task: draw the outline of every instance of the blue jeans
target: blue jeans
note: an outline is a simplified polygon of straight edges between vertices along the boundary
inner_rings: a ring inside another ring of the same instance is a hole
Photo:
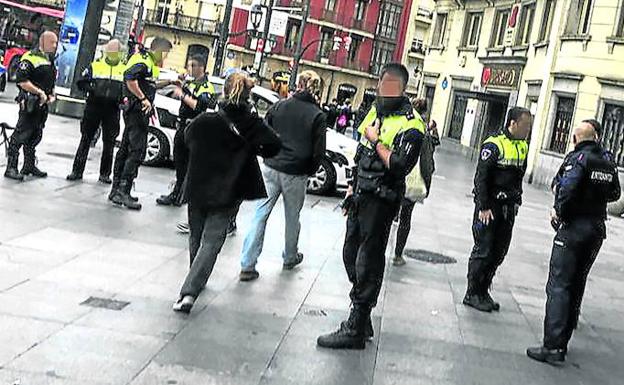
[[[304,204],[308,177],[304,175],[288,175],[263,165],[262,170],[268,197],[259,201],[257,205],[251,227],[244,241],[241,259],[241,271],[253,271],[262,251],[267,221],[280,195],[283,197],[285,216],[285,245],[282,257],[285,263],[296,261],[298,250],[298,241],[300,230],[300,212]]]

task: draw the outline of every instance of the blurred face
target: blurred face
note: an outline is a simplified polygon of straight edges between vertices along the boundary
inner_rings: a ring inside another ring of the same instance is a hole
[[[156,62],[157,65],[162,66],[169,53],[169,50],[154,50],[156,51],[152,51],[152,53]]]
[[[589,123],[585,122],[581,122],[573,131],[573,143],[576,147],[577,144],[587,140],[593,140],[598,142],[600,138],[593,125]]]
[[[57,36],[53,33],[49,32],[46,32],[42,37],[41,41],[41,45],[40,49],[45,53],[50,54],[56,53],[58,40]]]
[[[378,95],[382,97],[398,97],[403,95],[404,88],[403,85],[402,78],[394,75],[390,73],[386,73],[379,81],[378,86]]]
[[[518,139],[527,139],[530,133],[532,124],[532,116],[529,114],[522,114],[517,121],[512,121],[509,130],[514,137]]]
[[[120,43],[117,41],[111,41],[106,45],[104,53],[108,61],[114,63],[118,63],[121,59],[120,47]]]
[[[189,60],[187,63],[187,73],[192,77],[196,79],[200,78],[204,75],[205,71],[205,66],[201,63],[198,62],[194,60]]]

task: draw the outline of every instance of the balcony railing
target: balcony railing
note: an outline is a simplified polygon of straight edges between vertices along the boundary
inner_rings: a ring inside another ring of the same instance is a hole
[[[61,9],[65,8],[66,2],[66,0],[27,0],[26,4],[39,5]]]
[[[415,53],[425,55],[425,48],[423,40],[415,39],[412,42],[410,49],[410,53]]]
[[[351,28],[364,31],[371,33],[375,33],[376,27],[376,23],[374,22],[369,21],[365,20],[359,20],[355,18],[353,18],[351,22]]]
[[[164,10],[157,10],[149,9],[146,14],[145,23],[150,24],[175,28],[186,31],[202,34],[213,35],[219,28],[219,22],[216,20],[211,20],[183,15],[173,12],[167,12]]]
[[[417,10],[417,16],[429,19],[432,19],[433,15],[433,10],[431,10],[425,7],[419,6]]]

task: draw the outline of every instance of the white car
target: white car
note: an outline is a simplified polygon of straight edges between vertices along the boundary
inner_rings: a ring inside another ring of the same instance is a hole
[[[308,192],[318,194],[326,194],[332,192],[338,187],[346,187],[348,181],[351,177],[351,172],[357,147],[356,141],[328,128],[326,139],[326,155],[316,173],[308,179]],[[176,130],[176,122],[180,105],[180,101],[170,97],[173,90],[169,87],[158,91],[154,103],[156,112],[150,121],[150,126],[148,130],[147,147],[145,158],[143,164],[150,166],[162,165],[173,158],[173,143]],[[268,89],[256,86],[252,90],[251,98],[260,116],[264,116],[271,106],[279,100],[279,95]],[[224,80],[216,77],[208,78],[214,86],[217,94],[221,94]],[[176,79],[177,75],[173,72],[163,70],[160,75],[161,80]]]

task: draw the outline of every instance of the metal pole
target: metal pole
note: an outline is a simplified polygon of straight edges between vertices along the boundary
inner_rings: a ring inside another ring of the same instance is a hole
[[[233,4],[233,0],[227,0],[222,23],[220,33],[218,40],[217,52],[215,54],[215,62],[213,70],[213,76],[219,77],[222,71],[223,61],[229,33],[229,26],[232,12]]]
[[[270,24],[274,4],[274,0],[270,0],[266,13],[264,28],[262,36],[263,42],[263,48],[260,53],[260,58],[257,70],[258,77],[260,81],[260,86],[262,81],[263,76],[261,75],[261,71],[266,49],[271,46],[268,43],[269,38]]]
[[[137,19],[135,27],[135,41],[138,42],[138,39],[142,32],[143,25],[144,9],[144,0],[141,0],[139,4],[137,16]]]
[[[304,11],[301,25],[299,33],[297,40],[296,51],[291,75],[289,81],[289,90],[294,90],[295,89],[297,73],[298,73],[299,61],[301,60],[302,52],[303,39],[309,13],[310,7],[310,0],[306,0],[305,4],[303,6],[303,11]]]

